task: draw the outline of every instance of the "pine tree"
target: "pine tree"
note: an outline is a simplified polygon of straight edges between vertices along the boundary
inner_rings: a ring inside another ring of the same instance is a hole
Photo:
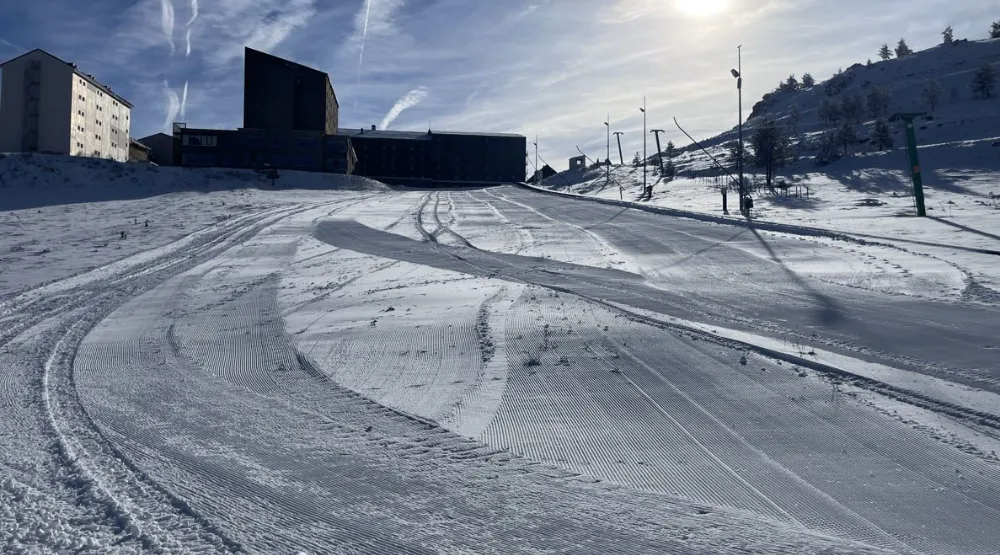
[[[941,84],[936,80],[930,80],[925,86],[922,91],[922,95],[928,104],[930,113],[934,111],[939,103],[941,92]]]
[[[817,152],[815,156],[815,162],[817,166],[823,166],[833,162],[840,158],[840,151],[838,145],[837,134],[835,130],[829,130],[822,133],[817,140]]]
[[[884,61],[891,59],[893,56],[892,52],[885,42],[880,49],[878,53],[879,57]]]
[[[841,103],[840,112],[844,120],[856,123],[860,122],[864,113],[864,104],[859,93],[853,91],[845,93]]]
[[[638,167],[642,166],[642,159],[639,152],[637,150],[634,157],[632,162],[634,167]]]
[[[893,148],[893,139],[888,124],[885,119],[880,118],[875,121],[875,123],[871,133],[871,144],[876,151],[881,151]]]
[[[982,98],[990,98],[996,83],[996,72],[990,64],[986,63],[980,69],[976,71],[970,84],[974,94]]]
[[[991,26],[990,33],[990,38],[995,39],[1000,38],[1000,21],[994,21]]]
[[[943,38],[943,44],[947,44],[949,45],[954,42],[953,31],[952,27],[950,25],[942,32]]]
[[[889,92],[881,87],[872,87],[867,94],[866,103],[868,108],[869,116],[873,118],[883,115],[887,115],[889,103]]]
[[[785,90],[795,91],[799,89],[799,82],[793,73],[788,77],[784,83]]]
[[[663,174],[666,179],[671,180],[676,176],[676,168],[672,159],[668,159],[664,169],[664,173]]]
[[[813,77],[810,73],[804,73],[801,79],[801,83],[802,87],[807,87],[805,88],[811,87],[815,85],[815,81]]]
[[[899,41],[895,50],[896,56],[897,58],[901,58],[913,54],[913,52],[906,43],[905,39],[901,38]]]
[[[824,122],[828,124],[834,124],[840,119],[841,115],[840,107],[838,102],[825,98],[820,103],[818,107],[818,117]]]
[[[665,148],[665,153],[668,159],[673,158],[676,154],[676,147],[672,141],[668,141]]]
[[[874,65],[871,59],[870,58],[867,60],[866,67],[870,68]]]
[[[788,118],[790,128],[793,134],[798,134],[798,124],[801,118],[801,112],[797,104],[792,104],[789,109],[789,113]]]
[[[766,186],[770,189],[777,170],[787,165],[790,155],[790,140],[785,129],[769,116],[765,116],[758,123],[750,139],[750,145],[754,153],[753,160],[753,166],[763,169],[765,173]]]
[[[852,122],[845,120],[837,130],[836,135],[838,143],[843,144],[843,149],[845,154],[849,153],[850,145],[858,141],[858,136],[854,125]]]

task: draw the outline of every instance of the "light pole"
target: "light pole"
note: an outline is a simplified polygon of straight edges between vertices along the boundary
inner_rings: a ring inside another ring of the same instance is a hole
[[[646,172],[647,145],[646,136],[646,98],[644,95],[643,100],[643,105],[640,109],[643,115],[643,158],[642,162],[643,168],[643,189],[645,195],[648,190]]]
[[[744,196],[743,151],[744,147],[743,143],[742,90],[741,45],[738,45],[738,69],[731,69],[732,76],[737,79],[737,83],[739,108],[738,139],[738,153],[737,157],[738,165],[738,179],[739,207],[741,214],[744,209]]]
[[[535,174],[534,181],[537,186],[540,177],[540,172],[538,168],[538,138],[536,134],[536,138],[534,142],[535,150],[535,161],[534,168]]]
[[[624,132],[622,132],[618,131],[613,133],[616,135],[620,157],[620,161],[622,166],[624,166],[624,162],[622,149],[620,140],[620,136],[624,134]]]
[[[607,144],[606,167],[606,186],[610,181],[610,113],[608,113],[607,119],[604,123],[606,127],[607,133]]]

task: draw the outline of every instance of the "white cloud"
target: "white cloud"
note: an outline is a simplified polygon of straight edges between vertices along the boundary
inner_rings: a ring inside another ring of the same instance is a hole
[[[401,113],[421,103],[427,96],[429,91],[424,87],[418,87],[399,99],[385,116],[379,126],[379,129],[385,130]]]
[[[162,30],[169,44],[171,55],[175,50],[175,45],[173,40],[174,20],[174,11],[172,2],[169,0],[161,0],[161,24]]]
[[[163,83],[163,87],[165,98],[165,103],[164,107],[165,117],[163,128],[166,130],[170,128],[175,120],[181,108],[181,104],[177,93],[170,88],[166,79]]]
[[[187,21],[186,26],[189,27],[195,22],[199,15],[199,4],[198,0],[191,0],[191,15],[189,20]]]

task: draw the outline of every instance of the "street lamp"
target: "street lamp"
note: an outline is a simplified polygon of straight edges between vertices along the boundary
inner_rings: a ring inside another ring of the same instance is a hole
[[[537,134],[534,142],[535,150],[535,165],[534,163],[535,176],[534,181],[537,186],[540,178],[540,172],[538,168],[538,139]]]
[[[643,100],[643,105],[640,109],[643,115],[643,158],[642,162],[643,166],[643,191],[645,195],[648,190],[647,184],[646,169],[647,145],[646,137],[647,133],[646,126],[646,98],[644,95]]]
[[[607,119],[604,123],[606,127],[607,133],[607,144],[606,167],[606,186],[610,181],[610,113],[608,113]]]
[[[741,51],[742,45],[738,45],[738,69],[731,69],[732,76],[737,79],[737,84],[739,103],[738,144],[738,152],[737,156],[738,166],[738,175],[739,181],[738,185],[739,199],[739,207],[742,214],[744,207],[744,196],[743,151],[744,147],[743,142],[742,94],[742,82]]]

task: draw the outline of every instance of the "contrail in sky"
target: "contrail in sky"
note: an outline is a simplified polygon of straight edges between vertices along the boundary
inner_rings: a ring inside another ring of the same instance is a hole
[[[185,119],[187,97],[188,95],[188,82],[186,81],[184,85],[181,97],[179,109],[179,113],[181,120]]]
[[[366,0],[366,10],[365,14],[359,59],[356,84],[360,85],[360,79],[362,67],[365,43],[368,30],[368,25],[370,16],[372,0]],[[355,98],[354,106],[356,110],[357,107],[357,100]]]
[[[161,0],[161,23],[162,29],[167,38],[170,48],[171,54],[175,53],[175,47],[172,35],[174,28],[174,12],[173,5],[170,0]]]
[[[192,14],[186,25],[190,27],[193,22],[198,18],[199,12],[199,4],[198,0],[191,0],[191,8]]]
[[[386,115],[379,126],[380,129],[384,130],[404,111],[415,106],[424,100],[428,93],[426,87],[419,87],[416,89],[412,90],[399,100]]]
[[[180,102],[177,93],[170,89],[168,82],[165,79],[164,83],[165,101],[165,117],[164,128],[168,128],[172,124],[180,109]]]

